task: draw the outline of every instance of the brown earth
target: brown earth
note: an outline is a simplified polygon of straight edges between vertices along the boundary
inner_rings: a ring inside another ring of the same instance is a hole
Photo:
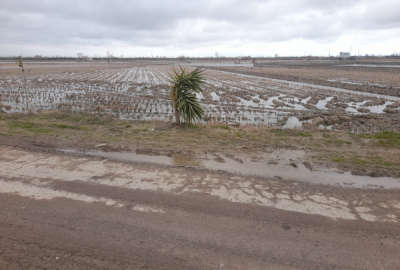
[[[0,145],[24,146],[30,149],[36,145],[51,149],[61,148],[94,149],[99,145],[104,145],[100,148],[107,151],[139,151],[143,150],[160,155],[173,156],[195,157],[213,153],[234,156],[243,154],[249,156],[266,153],[279,149],[306,150],[308,161],[315,165],[334,167],[360,175],[385,176],[400,177],[400,135],[395,132],[372,134],[354,134],[343,131],[334,131],[313,129],[303,130],[289,130],[250,126],[231,127],[226,125],[200,125],[195,128],[177,128],[170,123],[151,121],[132,121],[120,120],[107,116],[53,112],[36,114],[0,114]]]
[[[24,73],[26,76],[44,74],[66,72],[88,72],[100,70],[128,68],[133,66],[137,66],[148,65],[148,62],[144,62],[137,60],[139,61],[123,62],[111,62],[109,63],[105,61],[83,62],[75,61],[46,61],[42,62],[38,61],[28,61],[24,62]],[[17,64],[12,62],[0,62],[0,77],[9,76],[20,76],[23,74]]]
[[[327,166],[361,175],[400,177],[400,137],[397,131],[373,134],[356,134],[345,131],[301,130],[285,130],[253,126],[201,125],[192,129],[178,128],[167,123],[117,120],[111,117],[52,112],[33,115],[9,114],[0,113],[0,204],[0,269],[270,269],[400,269],[400,203],[399,189],[365,189],[306,183],[275,177],[264,177],[209,170],[196,167],[197,157],[207,155],[219,162],[230,159],[240,163],[242,154],[256,160],[260,155],[280,149],[291,149],[305,152],[304,166],[311,170],[316,166]],[[152,163],[124,162],[108,158],[85,156],[80,150],[101,149],[105,151],[133,151],[151,156],[169,156],[177,160],[179,165],[159,165]],[[34,71],[46,73],[56,67],[43,64],[42,69],[36,66]],[[109,64],[92,69],[92,63],[78,71],[112,68]],[[75,154],[59,153],[58,148],[70,148],[79,151]],[[298,77],[302,80],[318,80],[313,77],[308,78],[300,68]],[[321,121],[343,121],[332,116],[322,116]],[[286,76],[294,68],[282,68],[279,76]],[[9,72],[9,76],[18,72],[15,68]],[[297,163],[291,161],[290,166],[297,167]]]
[[[384,69],[380,68],[341,67],[335,66],[286,66],[278,64],[268,66],[264,66],[248,68],[244,67],[219,67],[215,69],[250,75],[262,76],[272,78],[299,82],[303,82],[335,87],[365,92],[395,96],[400,96],[400,77],[399,68],[388,68]],[[345,81],[349,81],[361,84],[342,83],[343,79]],[[379,86],[373,85],[378,83]],[[336,81],[328,81],[330,80],[338,80]]]
[[[3,206],[0,211],[0,269],[7,269],[359,269],[399,269],[400,261],[397,255],[400,251],[399,225],[400,207],[398,190],[390,191],[347,189],[232,175],[221,172],[200,171],[181,167],[168,167],[148,164],[124,163],[92,158],[31,151],[1,146],[0,151],[0,201]],[[252,187],[245,189],[239,186],[253,183]]]

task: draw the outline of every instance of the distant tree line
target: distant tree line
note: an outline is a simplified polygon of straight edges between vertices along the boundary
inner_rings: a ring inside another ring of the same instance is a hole
[[[241,60],[245,61],[262,60],[321,60],[338,59],[341,57],[335,56],[326,57],[314,56],[284,57],[285,56],[273,57],[252,57],[248,56],[236,57],[225,57],[221,56],[217,58],[215,57],[188,57],[184,56],[174,57],[118,57],[114,56],[96,57],[81,57],[47,56],[43,56],[37,55],[32,57],[23,57],[24,61],[74,61],[81,60],[86,58],[95,61],[107,61],[110,59],[120,61],[132,61],[139,60],[158,61],[162,60],[167,61],[210,61],[218,59],[228,61],[234,61]],[[378,59],[382,58],[389,59],[396,59],[400,58],[400,54],[391,54],[393,55],[383,56],[368,55],[360,56],[353,56],[350,58],[357,59]],[[0,61],[16,61],[20,56],[9,56],[7,57],[0,57]]]

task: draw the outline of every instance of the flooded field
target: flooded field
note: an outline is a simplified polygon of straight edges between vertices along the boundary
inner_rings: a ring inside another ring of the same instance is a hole
[[[167,121],[172,118],[173,110],[169,97],[168,75],[176,65],[168,64],[155,64],[138,65],[132,64],[128,68],[126,63],[119,68],[102,67],[97,70],[32,74],[0,75],[0,101],[4,112],[36,112],[46,110],[60,110],[67,111],[111,114],[122,119],[147,120],[160,120]],[[375,115],[392,117],[399,114],[400,97],[351,90],[306,83],[288,81],[208,69],[204,66],[207,79],[203,94],[197,96],[205,109],[205,121],[235,124],[278,125],[287,128],[299,128],[305,123],[311,124],[321,114],[333,116]],[[319,120],[321,128],[334,128],[336,123],[330,124]],[[195,64],[190,64],[190,68]]]

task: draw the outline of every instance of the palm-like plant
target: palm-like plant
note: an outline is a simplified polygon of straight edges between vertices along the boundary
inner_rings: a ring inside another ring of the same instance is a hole
[[[173,104],[175,112],[175,116],[177,125],[181,125],[181,118],[190,125],[194,122],[193,121],[202,119],[204,111],[199,103],[195,94],[203,92],[201,87],[204,83],[203,70],[197,68],[190,72],[186,71],[184,68],[180,67],[179,70],[174,70],[172,74],[170,74],[171,91],[170,94]]]

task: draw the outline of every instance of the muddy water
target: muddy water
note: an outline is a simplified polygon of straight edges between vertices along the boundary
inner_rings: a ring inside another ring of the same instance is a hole
[[[354,95],[370,97],[394,101],[400,101],[400,97],[371,93],[367,92],[363,92],[334,87],[329,86],[325,86],[316,84],[300,82],[291,81],[279,79],[275,79],[267,77],[258,76],[254,75],[240,74],[232,72],[224,71],[220,71],[218,72],[237,75],[241,77],[248,78],[253,78],[267,80],[273,82],[281,83],[286,84],[292,87],[298,86],[299,87],[309,87],[312,89],[319,90],[323,90],[344,93]]]
[[[282,128],[285,129],[295,129],[302,128],[303,124],[304,123],[297,118],[297,117],[292,116],[290,117],[289,117],[285,124]]]
[[[168,121],[173,115],[173,108],[168,98],[168,91],[166,70],[161,70],[157,68],[142,68],[136,67],[131,69],[105,70],[86,73],[60,73],[35,76],[31,76],[24,82],[19,78],[0,79],[0,92],[2,96],[3,110],[8,113],[17,112],[23,113],[50,110],[111,114],[122,119],[135,120],[153,120]],[[214,71],[207,75],[205,94],[199,97],[205,112],[205,118],[209,122],[279,126],[290,116],[310,112],[318,113],[322,111],[338,113],[343,107],[348,114],[360,114],[359,109],[367,109],[369,113],[382,114],[388,106],[400,100],[400,98],[317,85],[219,71]],[[284,128],[292,126],[297,129],[301,124],[292,117]],[[370,102],[378,105],[367,107],[361,102]],[[376,102],[375,98],[387,99],[387,102]],[[396,107],[390,109],[396,111]]]
[[[227,156],[220,154],[208,154],[201,156],[189,156],[181,155],[169,157],[170,156],[137,154],[133,152],[116,152],[88,151],[82,152],[72,149],[62,149],[61,152],[80,154],[97,157],[102,157],[107,159],[128,162],[150,163],[162,165],[175,166],[190,166],[248,176],[254,176],[284,180],[297,181],[315,184],[331,185],[352,188],[381,189],[400,189],[400,179],[385,177],[376,177],[352,175],[350,172],[344,172],[336,169],[323,167],[318,167],[306,162],[306,152],[302,151],[286,150],[279,150],[256,156]]]

